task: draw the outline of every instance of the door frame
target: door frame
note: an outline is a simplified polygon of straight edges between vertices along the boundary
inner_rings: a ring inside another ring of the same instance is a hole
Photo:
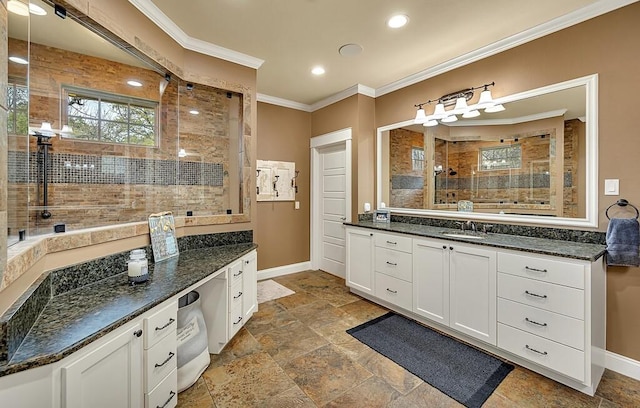
[[[323,195],[319,193],[321,187],[320,150],[332,146],[344,144],[345,148],[345,170],[346,174],[345,197],[345,210],[346,222],[351,222],[352,184],[352,129],[351,127],[310,138],[311,162],[311,185],[310,198],[311,204],[310,219],[310,265],[312,270],[316,270],[319,268],[322,238],[320,234],[322,230],[320,222],[321,215],[320,212],[321,204],[320,200]]]

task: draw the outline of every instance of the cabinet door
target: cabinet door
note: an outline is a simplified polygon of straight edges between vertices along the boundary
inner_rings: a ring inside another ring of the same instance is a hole
[[[413,239],[413,290],[414,302],[413,311],[422,316],[445,325],[449,325],[449,251],[447,243],[418,239]]]
[[[451,244],[450,259],[450,327],[471,336],[493,345],[496,343],[496,252],[479,248],[457,244]]]
[[[373,251],[373,233],[366,230],[347,229],[347,256],[346,281],[348,286],[366,293],[373,294],[374,290]]]
[[[137,408],[143,405],[143,395],[142,382],[143,378],[142,365],[142,324],[138,323],[118,333],[113,338],[97,347],[87,351],[79,350],[79,359],[61,368],[62,384],[62,408],[101,408],[124,407]]]
[[[258,308],[257,301],[257,252],[254,251],[243,258],[243,302],[244,322],[246,322]]]

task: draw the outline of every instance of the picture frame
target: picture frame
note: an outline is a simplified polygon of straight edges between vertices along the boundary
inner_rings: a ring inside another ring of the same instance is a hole
[[[158,262],[178,255],[179,253],[176,234],[175,231],[175,222],[172,212],[167,212],[158,213],[149,215],[149,227],[151,242],[154,258],[154,262]]]
[[[389,210],[385,209],[379,209],[374,211],[373,217],[373,221],[375,222],[382,223],[390,223],[390,221],[391,215]]]

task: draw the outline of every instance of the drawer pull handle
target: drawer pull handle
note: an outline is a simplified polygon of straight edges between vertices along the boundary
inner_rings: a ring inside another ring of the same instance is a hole
[[[240,316],[237,321],[232,324],[235,325],[239,324],[242,320],[242,316]]]
[[[386,290],[391,293],[396,294],[399,292],[392,290],[388,288]]]
[[[525,294],[535,297],[545,299],[547,298],[547,295],[541,295],[531,292],[530,292],[527,290],[525,290]]]
[[[172,359],[175,355],[173,352],[169,352],[169,354],[168,358],[164,360],[161,364],[155,363],[155,368],[158,368],[163,366]]]
[[[397,242],[389,241],[387,239],[386,243],[392,245],[397,245]]]
[[[525,269],[529,271],[539,272],[543,273],[547,273],[549,271],[546,269],[542,269],[534,268],[527,266],[525,266]]]
[[[393,266],[397,266],[397,263],[393,263],[388,261],[386,261],[387,264]]]
[[[549,326],[548,325],[547,323],[540,323],[533,320],[531,320],[527,318],[525,318],[525,321],[529,323],[543,327]]]
[[[168,322],[169,323],[167,323],[161,327],[155,327],[155,331],[159,331],[163,330],[169,326],[174,322],[175,322],[175,319],[171,318],[170,318]]]
[[[548,355],[548,353],[546,351],[542,352],[530,347],[531,346],[525,345],[526,349],[527,349],[533,352],[537,353],[541,355]]]
[[[233,276],[236,277],[240,276],[243,272],[244,271],[239,271],[236,275],[234,272]]]
[[[237,299],[241,297],[243,293],[244,292],[239,292],[237,296],[233,296],[234,299]]]
[[[144,332],[140,329],[138,330],[133,333],[135,335],[133,336],[140,337],[141,337],[143,333]]]
[[[174,391],[170,391],[170,396],[162,406],[157,405],[156,408],[163,408],[167,406],[167,405],[173,398],[176,394]]]

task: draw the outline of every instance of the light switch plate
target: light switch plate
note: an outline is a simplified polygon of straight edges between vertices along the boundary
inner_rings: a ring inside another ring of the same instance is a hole
[[[619,179],[605,179],[604,188],[604,194],[607,195],[612,195],[616,196],[619,195]]]
[[[301,209],[300,208],[300,203],[299,201],[295,201],[294,208],[297,210]]]

